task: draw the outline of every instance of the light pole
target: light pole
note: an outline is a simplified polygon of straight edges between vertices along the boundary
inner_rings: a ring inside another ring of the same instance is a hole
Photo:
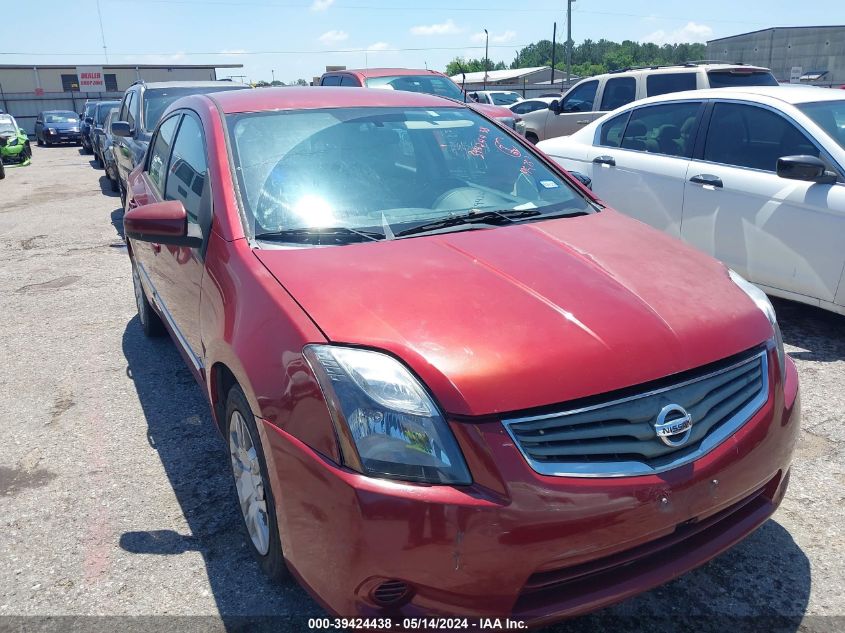
[[[566,57],[566,75],[567,87],[569,86],[571,78],[572,41],[571,32],[572,10],[572,3],[576,0],[567,0],[567,36]]]
[[[271,75],[272,79],[271,83],[274,84],[275,82],[275,73],[274,69],[271,69]]]
[[[483,89],[486,90],[487,75],[488,71],[489,63],[489,57],[488,53],[489,49],[489,34],[487,28],[484,29],[485,35],[485,51],[484,70]]]

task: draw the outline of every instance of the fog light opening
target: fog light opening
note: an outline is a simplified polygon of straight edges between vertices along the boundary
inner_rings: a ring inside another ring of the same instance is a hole
[[[403,605],[409,601],[412,596],[412,591],[410,586],[403,581],[394,579],[385,581],[376,586],[372,591],[371,596],[374,602],[380,606],[385,607],[395,607]]]

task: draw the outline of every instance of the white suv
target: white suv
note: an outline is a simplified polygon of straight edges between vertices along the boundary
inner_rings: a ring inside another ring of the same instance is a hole
[[[687,90],[747,86],[777,86],[778,82],[768,69],[749,65],[701,62],[690,62],[683,65],[632,69],[617,71],[584,79],[572,87],[557,104],[552,103],[550,109],[524,115],[526,127],[526,137],[533,142],[571,134],[603,114],[643,98]]]
[[[845,92],[806,86],[782,86],[690,91],[641,100],[608,114],[570,136],[543,141],[537,146],[565,168],[590,177],[593,191],[615,209],[682,239],[718,259],[771,294],[845,314]]]

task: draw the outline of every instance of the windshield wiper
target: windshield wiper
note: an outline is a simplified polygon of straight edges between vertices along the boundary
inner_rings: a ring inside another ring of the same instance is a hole
[[[475,210],[462,214],[447,216],[395,232],[396,237],[410,236],[460,225],[476,224],[504,225],[513,223],[516,219],[539,216],[543,213],[536,209],[526,209],[518,210],[512,209],[510,210],[491,210],[483,211]]]
[[[343,243],[360,242],[368,240],[376,241],[385,239],[385,234],[375,231],[367,231],[345,227],[304,227],[259,233],[255,235],[255,239],[276,240],[294,242],[303,242],[310,243],[316,239],[316,244],[333,243]]]

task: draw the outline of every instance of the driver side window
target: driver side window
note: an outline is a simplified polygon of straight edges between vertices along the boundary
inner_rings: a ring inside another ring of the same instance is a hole
[[[598,86],[598,80],[593,80],[581,84],[572,89],[564,98],[560,108],[563,113],[578,112],[592,112]]]

